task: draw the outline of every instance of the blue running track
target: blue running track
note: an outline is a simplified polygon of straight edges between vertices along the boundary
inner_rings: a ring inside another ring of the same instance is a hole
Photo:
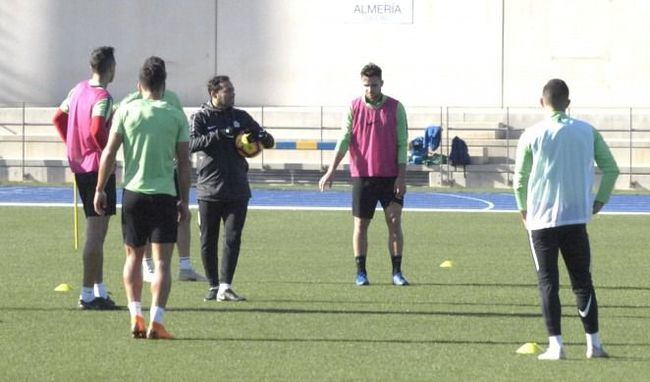
[[[447,193],[425,192],[411,192],[406,195],[405,202],[405,209],[412,211],[460,211],[511,212],[516,211],[516,205],[512,193],[503,192],[495,193]],[[253,196],[250,202],[250,207],[254,209],[295,209],[318,210],[349,210],[351,205],[351,191],[335,191],[329,190],[323,193],[315,191],[281,190],[260,189],[253,191]],[[0,190],[0,206],[71,206],[73,199],[72,187],[44,187],[2,186]],[[621,214],[650,214],[650,195],[614,195],[604,209],[604,213]],[[196,206],[196,192],[192,190],[190,204]],[[118,203],[121,203],[121,192],[118,191]]]

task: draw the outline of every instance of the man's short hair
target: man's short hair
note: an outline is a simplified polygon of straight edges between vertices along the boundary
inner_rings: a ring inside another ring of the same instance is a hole
[[[90,60],[89,62],[91,67],[94,72],[99,74],[103,74],[107,72],[111,65],[115,63],[114,52],[114,48],[110,46],[103,46],[92,50]]]
[[[229,76],[223,75],[216,75],[208,81],[207,86],[208,91],[210,95],[214,92],[217,92],[223,88],[222,84],[225,82],[229,82],[230,80]]]
[[[164,89],[166,78],[166,69],[164,60],[159,57],[153,56],[146,59],[139,73],[139,81],[142,86],[151,91],[159,91]]]
[[[543,93],[542,95],[545,101],[549,103],[556,110],[562,110],[566,108],[569,97],[569,89],[567,85],[563,80],[559,79],[550,79],[546,84],[543,89]]]
[[[377,65],[373,63],[368,63],[362,68],[361,72],[361,76],[370,77],[377,77],[382,80],[382,69]]]

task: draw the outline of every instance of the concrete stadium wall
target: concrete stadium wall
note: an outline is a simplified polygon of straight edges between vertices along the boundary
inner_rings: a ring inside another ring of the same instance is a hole
[[[237,104],[253,106],[321,105],[342,106],[361,91],[357,74],[362,65],[372,60],[384,68],[385,92],[401,100],[406,106],[535,106],[543,83],[550,77],[566,78],[572,90],[573,106],[647,106],[646,89],[650,88],[648,39],[646,23],[650,16],[650,2],[639,0],[461,0],[412,0],[412,19],[408,23],[351,22],[352,7],[359,5],[390,4],[395,1],[345,0],[113,0],[4,0],[0,2],[0,48],[0,104],[22,102],[50,106],[58,104],[73,84],[88,76],[87,58],[91,49],[103,44],[115,46],[118,63],[117,81],[109,88],[117,99],[134,89],[139,66],[148,55],[159,55],[168,61],[169,87],[177,92],[186,106],[197,105],[205,99],[204,81],[216,72],[231,75],[237,89]]]
[[[46,106],[58,105],[77,82],[90,77],[89,55],[93,48],[103,45],[114,45],[117,64],[116,79],[108,88],[115,98],[119,99],[136,89],[139,68],[148,56],[157,55],[166,60],[168,75],[168,88],[173,89],[182,100],[196,103],[204,93],[204,84],[214,71],[215,55],[215,2],[199,0],[144,0],[132,1],[68,0],[64,1],[42,0],[1,0],[0,5],[0,49],[0,105],[23,102]]]

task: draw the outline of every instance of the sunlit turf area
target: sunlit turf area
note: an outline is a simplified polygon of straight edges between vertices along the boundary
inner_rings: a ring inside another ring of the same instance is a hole
[[[0,379],[9,381],[134,380],[201,380],[402,381],[493,381],[646,380],[650,374],[650,262],[647,233],[650,216],[597,216],[590,226],[594,275],[600,308],[602,338],[612,358],[604,360],[585,360],[585,338],[574,305],[565,269],[561,268],[564,338],[568,345],[568,361],[538,362],[534,355],[518,355],[515,350],[525,343],[534,341],[545,347],[546,335],[540,313],[535,276],[525,233],[517,213],[408,213],[404,215],[405,248],[403,269],[412,286],[392,287],[386,243],[386,229],[380,214],[371,226],[368,265],[371,287],[354,287],[355,268],[351,251],[352,220],[349,212],[281,211],[249,210],[240,260],[234,284],[235,290],[250,300],[240,303],[203,302],[207,284],[174,281],[165,326],[178,338],[170,342],[130,339],[128,310],[105,312],[83,312],[76,308],[81,278],[81,250],[73,250],[72,208],[49,208],[1,207],[0,212],[0,281]],[[124,307],[126,302],[121,277],[123,258],[119,217],[112,221],[105,248],[105,279],[115,301]],[[198,229],[194,223],[192,253],[195,269],[202,270],[198,249]],[[60,283],[70,283],[74,290],[66,294],[53,291]],[[452,268],[438,267],[446,259],[455,262]],[[174,254],[174,280],[177,272],[177,258]],[[150,298],[146,292],[143,304],[148,307]]]

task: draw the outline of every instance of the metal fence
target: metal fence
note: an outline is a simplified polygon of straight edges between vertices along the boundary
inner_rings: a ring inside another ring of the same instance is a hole
[[[440,107],[419,106],[406,108],[409,122],[409,140],[422,135],[426,126],[437,125],[443,128],[442,142],[436,153],[444,158],[449,155],[452,139],[458,135],[467,142],[474,164],[466,168],[466,172],[479,171],[499,173],[511,180],[517,141],[524,129],[545,117],[544,111],[538,107]],[[17,105],[0,105],[0,166],[20,166],[24,180],[27,175],[25,168],[33,161],[49,162],[66,159],[64,147],[50,121],[55,108],[22,103]],[[572,108],[567,111],[571,116],[589,121],[599,130],[612,149],[622,173],[632,187],[639,182],[640,177],[650,176],[650,108]],[[264,106],[260,107],[244,107],[255,119],[272,132],[278,141],[292,141],[333,142],[339,137],[342,118],[348,108],[339,106]],[[250,165],[262,168],[285,167],[323,169],[328,165],[334,153],[330,150],[316,149],[317,145],[298,145],[292,150],[265,150],[262,155],[252,160]],[[409,170],[419,170],[437,172],[447,177],[456,169],[444,164],[428,167],[411,166]],[[189,117],[197,108],[186,108],[185,112]]]

